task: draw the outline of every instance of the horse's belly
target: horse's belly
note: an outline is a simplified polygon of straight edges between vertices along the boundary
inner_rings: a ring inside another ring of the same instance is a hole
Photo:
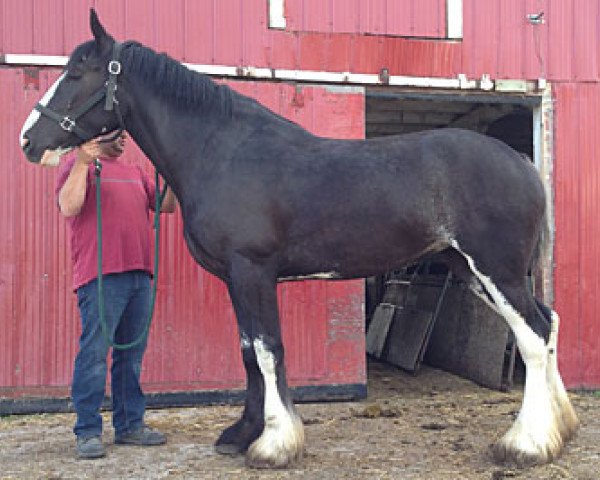
[[[285,256],[286,262],[279,277],[285,279],[305,279],[309,278],[338,279],[361,278],[397,269],[430,253],[443,250],[448,244],[443,237],[433,238],[429,235],[410,233],[400,233],[393,230],[379,233],[363,226],[362,232],[337,236],[328,239],[313,237],[312,241],[290,248]]]

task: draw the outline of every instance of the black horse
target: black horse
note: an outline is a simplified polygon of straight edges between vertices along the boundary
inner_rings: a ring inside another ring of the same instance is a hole
[[[303,456],[304,440],[302,423],[294,408],[286,380],[276,293],[276,282],[304,278],[352,279],[394,270],[434,251],[442,255],[452,270],[505,319],[515,336],[527,369],[523,406],[514,424],[494,448],[497,458],[522,463],[551,461],[577,428],[577,421],[557,369],[556,354],[558,315],[535,300],[526,286],[526,276],[538,244],[545,217],[545,191],[534,167],[504,143],[469,131],[446,129],[368,140],[340,140],[316,137],[296,124],[278,116],[255,101],[188,69],[169,57],[134,42],[119,43],[109,36],[92,10],[90,24],[95,39],[76,47],[61,77],[47,93],[22,127],[21,145],[30,162],[51,163],[54,156],[92,136],[123,126],[170,185],[181,205],[185,238],[194,260],[227,284],[238,322],[243,360],[247,375],[247,395],[242,418],[223,432],[215,445],[219,453],[246,453],[249,466],[286,467]]]

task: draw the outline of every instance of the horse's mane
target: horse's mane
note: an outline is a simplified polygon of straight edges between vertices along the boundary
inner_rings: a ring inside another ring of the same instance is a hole
[[[233,98],[233,92],[226,86],[218,85],[207,76],[191,70],[164,53],[158,53],[147,47],[137,42],[127,42],[127,46],[123,50],[121,57],[125,73],[133,73],[145,84],[153,87],[158,94],[173,101],[181,108],[189,110],[200,107],[219,113],[231,115],[231,109]]]
[[[135,41],[127,41],[121,53],[121,61],[125,74],[132,73],[136,76],[138,81],[150,86],[159,95],[174,102],[178,107],[185,111],[202,109],[204,113],[208,112],[229,117],[233,117],[233,105],[245,97],[237,93],[225,85],[219,85],[206,75],[191,70],[165,53],[159,53]],[[95,41],[88,41],[78,46],[71,55],[64,70],[76,70],[78,62],[84,57],[90,56],[96,47]],[[300,128],[297,124],[267,109],[252,99],[248,99],[254,106],[253,110],[271,119]]]

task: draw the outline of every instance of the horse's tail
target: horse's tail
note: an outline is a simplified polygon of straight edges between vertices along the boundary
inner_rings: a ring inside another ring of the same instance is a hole
[[[539,224],[536,242],[531,260],[530,270],[534,273],[536,277],[541,278],[541,273],[545,266],[540,263],[547,259],[551,259],[551,249],[553,244],[552,237],[553,229],[551,223],[551,216],[549,215],[547,193],[544,188],[544,197],[543,195],[544,205],[543,212],[539,220]],[[525,161],[531,163],[531,158],[527,155],[521,152],[520,153]]]
[[[539,262],[540,258],[550,258],[547,257],[549,245],[551,244],[549,235],[551,231],[550,227],[548,223],[549,218],[546,206],[544,206],[542,217],[540,219],[540,224],[538,229],[536,242],[532,254],[530,265],[531,270],[535,269]],[[529,164],[532,164],[532,160],[530,156],[523,152],[517,151],[517,152],[523,160]],[[544,203],[546,200],[544,194]]]
[[[532,267],[538,266],[541,259],[550,258],[550,252],[549,250],[552,244],[551,235],[552,230],[549,221],[549,216],[546,208],[540,220],[540,224],[538,236],[532,258]]]

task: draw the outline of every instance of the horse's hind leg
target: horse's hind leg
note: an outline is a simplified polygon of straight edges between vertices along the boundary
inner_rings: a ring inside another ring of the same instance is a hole
[[[547,345],[548,349],[548,361],[546,375],[551,394],[553,401],[553,407],[555,415],[559,422],[558,426],[561,436],[565,442],[571,439],[575,433],[579,425],[579,421],[571,404],[558,369],[557,354],[558,335],[560,322],[560,319],[557,313],[542,304],[542,310],[545,316],[549,314],[549,319],[551,323],[551,328],[550,337]]]
[[[304,435],[302,423],[293,405],[287,384],[284,363],[284,351],[281,338],[278,313],[275,277],[267,259],[261,263],[238,255],[232,260],[229,284],[229,290],[236,314],[241,340],[242,353],[247,374],[247,395],[244,413],[240,421],[224,431],[217,443],[217,450],[226,453],[246,450],[246,459],[249,466],[260,467],[285,467],[302,458],[304,447]]]
[[[558,371],[556,360],[556,348],[558,329],[558,316],[542,304],[537,303],[527,288],[525,278],[495,281],[493,273],[490,277],[479,270],[474,259],[455,245],[456,249],[465,257],[472,272],[480,283],[480,290],[475,292],[505,319],[515,336],[520,353],[526,367],[526,376],[523,403],[517,418],[511,428],[492,448],[496,461],[504,461],[522,465],[546,463],[559,455],[565,442],[573,435],[578,425],[577,418],[568,398]],[[550,316],[551,324],[547,320],[546,315]]]

